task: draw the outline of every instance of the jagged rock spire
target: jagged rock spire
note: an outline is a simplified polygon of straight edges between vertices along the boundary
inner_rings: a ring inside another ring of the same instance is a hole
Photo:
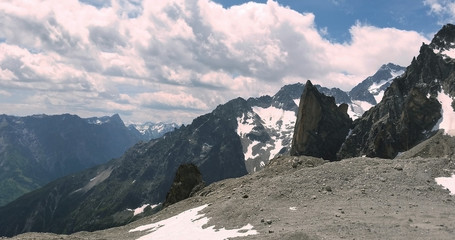
[[[352,122],[347,113],[347,105],[343,104],[336,106],[334,97],[329,97],[322,94],[314,87],[312,83],[308,80],[300,100],[299,109],[293,139],[291,151],[291,155],[305,155],[317,157],[321,157],[328,160],[336,160],[336,154],[347,135]]]

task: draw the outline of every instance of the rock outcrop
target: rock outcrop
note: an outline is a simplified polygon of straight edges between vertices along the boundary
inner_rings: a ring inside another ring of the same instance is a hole
[[[337,106],[333,97],[328,97],[322,94],[314,87],[310,81],[306,81],[305,88],[301,97],[299,107],[294,133],[291,150],[290,154],[294,156],[303,155],[317,157],[321,157],[327,160],[336,160],[336,154],[348,134],[352,121],[347,113],[347,104],[342,104]]]
[[[181,164],[177,170],[174,181],[169,191],[166,196],[166,199],[162,207],[166,207],[170,205],[185,199],[192,196],[196,192],[203,188],[205,184],[202,178],[202,175],[196,165],[190,163],[190,164]]]

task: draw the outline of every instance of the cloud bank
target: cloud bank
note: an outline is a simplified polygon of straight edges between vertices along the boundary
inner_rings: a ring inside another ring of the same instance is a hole
[[[358,22],[350,28],[351,41],[341,43],[333,42],[324,38],[325,32],[318,30],[313,13],[300,13],[271,0],[264,4],[252,2],[226,9],[216,3],[206,0],[170,0],[166,1],[136,0],[89,1],[65,0],[29,1],[13,0],[0,2],[0,107],[4,113],[18,115],[41,113],[54,114],[69,112],[83,116],[98,116],[120,113],[126,121],[171,121],[188,124],[194,117],[212,110],[218,105],[238,96],[245,97],[275,93],[283,84],[303,82],[310,78],[316,84],[349,90],[366,77],[373,74],[382,64],[390,62],[407,66],[418,53],[420,45],[428,40],[420,33],[390,28],[379,28]]]

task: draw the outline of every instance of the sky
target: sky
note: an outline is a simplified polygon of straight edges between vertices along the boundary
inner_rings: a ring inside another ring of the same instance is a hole
[[[328,87],[337,87],[347,91],[376,71],[383,64],[391,62],[407,67],[423,42],[428,43],[443,24],[455,22],[455,0],[313,0],[297,1],[285,0],[252,2],[239,0],[162,0],[0,0],[0,114],[23,116],[35,114],[76,114],[82,117],[104,116],[118,113],[125,122],[172,122],[188,124],[197,116],[210,112],[218,105],[237,97],[249,98],[275,94],[283,85],[308,81]]]

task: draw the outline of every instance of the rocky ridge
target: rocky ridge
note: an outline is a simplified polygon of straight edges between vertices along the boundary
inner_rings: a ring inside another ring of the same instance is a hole
[[[453,35],[455,31],[455,25],[448,24],[436,34],[431,44],[422,44],[418,57],[414,58],[404,74],[396,78],[386,90],[382,101],[368,111],[360,118],[354,122],[354,127],[337,155],[339,159],[365,155],[371,157],[393,158],[400,152],[404,152],[427,138],[430,132],[435,129],[442,116],[441,105],[439,98],[443,94],[447,95],[452,103],[452,113],[453,111],[453,98],[449,96],[455,96],[455,63],[452,58],[447,57],[448,46],[453,46]]]

